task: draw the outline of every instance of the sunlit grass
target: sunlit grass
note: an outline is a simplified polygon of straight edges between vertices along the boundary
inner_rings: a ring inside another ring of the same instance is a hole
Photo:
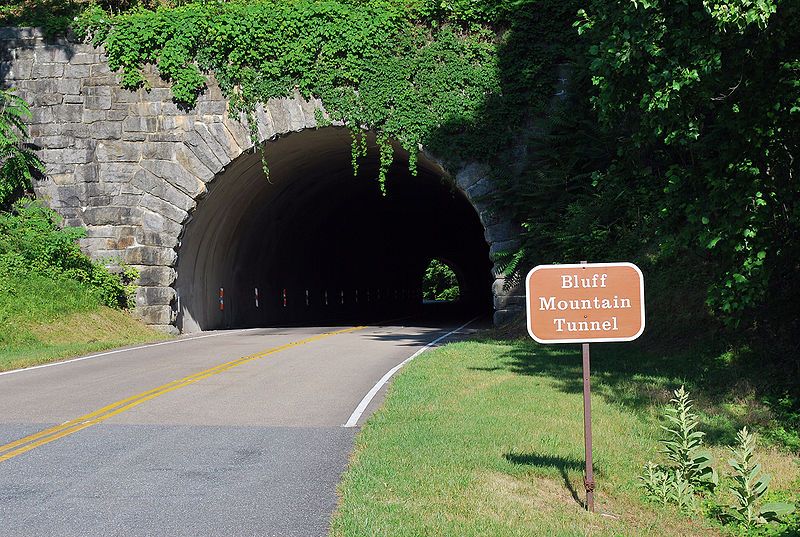
[[[643,373],[637,365],[626,372],[611,348],[598,353],[594,382],[594,452],[597,487],[597,515],[583,511],[583,437],[580,352],[575,347],[543,347],[525,341],[455,343],[420,357],[403,371],[390,389],[385,406],[370,419],[357,438],[355,455],[340,487],[341,504],[333,520],[331,534],[335,537],[374,536],[450,536],[717,535],[720,527],[700,516],[690,518],[673,510],[656,507],[643,501],[637,478],[645,461],[658,458],[658,416],[661,402],[678,380],[665,372]],[[797,458],[774,452],[763,452],[764,469],[784,474],[777,487],[795,489],[798,485]],[[726,455],[723,447],[714,448],[720,458]]]
[[[36,274],[31,274],[24,278],[3,278],[2,283],[3,290],[0,294],[0,370],[20,368],[126,345],[162,339],[166,336],[147,327],[133,318],[127,313],[102,306],[99,301],[88,289],[76,282],[69,280],[56,281]]]

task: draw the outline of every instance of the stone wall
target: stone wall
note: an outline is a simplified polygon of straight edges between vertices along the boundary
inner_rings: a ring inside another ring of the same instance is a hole
[[[88,232],[81,247],[95,259],[117,258],[137,268],[141,273],[136,299],[138,315],[149,324],[174,332],[176,291],[173,286],[180,237],[185,223],[215,176],[253,144],[246,129],[239,120],[228,116],[227,103],[213,82],[192,110],[184,110],[173,104],[170,90],[154,73],[150,73],[151,89],[132,92],[121,88],[116,75],[110,71],[102,50],[62,40],[46,41],[39,30],[27,28],[0,28],[0,84],[16,88],[19,95],[31,104],[30,134],[47,169],[47,179],[35,185],[37,195],[63,216],[67,225],[84,226]],[[477,209],[492,253],[514,246],[518,234],[515,226],[491,210],[480,198],[493,189],[485,168],[473,163],[454,175],[455,182]],[[315,111],[321,104],[297,98],[272,100],[258,111],[258,134],[262,142],[284,134],[316,127]],[[497,276],[493,286],[496,322],[502,322],[523,309],[525,296],[504,290],[504,280]]]

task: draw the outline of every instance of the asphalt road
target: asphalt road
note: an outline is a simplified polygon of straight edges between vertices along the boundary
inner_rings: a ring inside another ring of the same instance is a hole
[[[385,373],[436,338],[454,329],[460,322],[443,327],[390,325],[365,327],[275,328],[205,333],[184,339],[53,366],[0,375],[0,536],[314,536],[325,535],[337,500],[335,489],[348,460],[357,428],[342,428],[364,396]],[[381,403],[382,389],[359,423]]]

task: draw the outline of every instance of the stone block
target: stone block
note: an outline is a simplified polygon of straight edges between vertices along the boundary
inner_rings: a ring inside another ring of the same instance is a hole
[[[88,225],[140,225],[143,219],[141,210],[139,208],[119,206],[105,206],[101,207],[88,207],[82,211],[82,219]]]
[[[51,106],[61,104],[63,101],[63,95],[59,94],[39,94],[35,95],[32,101],[33,106]]]
[[[179,143],[184,141],[184,135],[180,132],[160,132],[158,133],[145,134],[140,138],[144,141],[158,143],[170,142],[175,143]]]
[[[63,99],[63,103],[68,104],[83,104],[84,100],[84,96],[80,95],[64,95]]]
[[[181,165],[188,173],[196,177],[201,181],[206,182],[211,181],[215,175],[185,144],[175,144],[175,161]]]
[[[77,182],[88,183],[93,183],[99,180],[97,164],[90,163],[91,164],[77,165],[75,166],[74,177]]]
[[[164,266],[134,266],[139,272],[139,285],[143,286],[164,287],[169,286],[175,281],[176,273],[173,268]]]
[[[16,40],[21,39],[36,40],[40,40],[44,38],[44,34],[40,28],[30,27],[0,27],[0,40]]]
[[[53,107],[34,107],[31,111],[31,121],[35,123],[54,123],[54,118]],[[63,108],[63,105],[58,107],[59,108]]]
[[[86,226],[86,234],[87,238],[111,238],[116,236],[116,230],[120,227],[131,229],[136,229],[132,226],[125,226],[103,225],[98,226]]]
[[[288,120],[290,130],[296,132],[304,129],[306,125],[305,117],[302,108],[298,99],[280,99],[284,113]]]
[[[116,121],[121,122],[130,115],[127,110],[115,109],[112,103],[112,109],[106,111],[107,118],[112,121]]]
[[[4,52],[3,56],[4,60],[18,61],[22,61],[22,60],[34,62],[35,58],[35,48],[38,43],[36,41],[18,40],[11,40],[2,44],[7,48],[0,47],[0,51]]]
[[[493,300],[495,310],[508,310],[515,309],[524,311],[526,304],[526,297],[523,295],[496,295]]]
[[[96,146],[95,154],[97,162],[138,162],[141,157],[141,150],[138,144],[134,144],[127,142],[116,140],[104,140],[98,142]]]
[[[144,89],[133,91],[116,86],[111,86],[112,94],[112,100],[116,103],[131,103],[140,102],[146,95]]]
[[[244,151],[253,147],[254,143],[250,136],[250,133],[245,124],[241,122],[231,119],[225,119],[222,123],[229,133],[232,136],[240,150]]]
[[[161,109],[160,114],[166,116],[185,115],[186,111],[181,109],[175,102],[169,101],[161,101]]]
[[[84,164],[92,161],[92,152],[87,148],[78,149],[72,148],[64,148],[60,149],[43,149],[37,153],[43,162],[55,164]]]
[[[160,160],[175,161],[175,143],[167,142],[148,142],[140,145],[141,155],[141,159],[152,160]]]
[[[49,136],[40,136],[32,139],[33,143],[44,149],[58,149],[72,147],[75,145],[75,139],[69,136],[55,135],[51,135]]]
[[[56,84],[57,92],[63,94],[72,94],[76,95],[81,94],[81,82],[77,79],[65,78],[58,80]]]
[[[149,246],[135,246],[125,250],[123,259],[127,264],[136,265],[165,266],[173,266],[177,258],[177,254],[172,248],[164,248]]]
[[[151,136],[144,132],[122,132],[120,139],[131,142],[140,142],[148,140]],[[121,123],[118,124],[121,126]]]
[[[171,335],[175,336],[181,334],[177,327],[171,324],[158,325],[149,325],[149,327],[155,330]],[[173,321],[174,323],[174,318]]]
[[[468,188],[466,189],[466,193],[470,200],[477,201],[494,191],[494,184],[487,178],[483,178],[478,181]]]
[[[90,125],[96,122],[100,121],[104,121],[108,119],[108,111],[101,109],[95,109],[85,108],[82,113],[82,122]]]
[[[168,305],[172,304],[175,300],[177,296],[175,290],[171,287],[157,287],[141,286],[136,291],[136,298],[135,298],[137,306],[145,306]]]
[[[136,234],[137,242],[143,245],[173,248],[178,247],[178,240],[176,236],[165,233],[159,233],[140,229]]]
[[[157,116],[161,114],[162,104],[161,102],[144,101],[131,104],[130,109],[131,115],[138,116]]]
[[[131,116],[122,121],[122,129],[127,132],[146,132],[144,133],[155,131],[157,127],[157,119],[153,117],[145,117]]]
[[[53,107],[54,115],[54,120],[60,123],[83,123],[83,116],[84,106],[77,104],[63,104],[59,106]]]
[[[485,166],[477,163],[470,163],[456,173],[455,179],[456,183],[461,189],[466,191],[469,188],[487,175],[488,171]]]
[[[224,137],[220,140],[218,140],[215,134],[211,129],[211,126],[197,121],[194,126],[193,132],[198,134],[198,135],[205,143],[208,148],[212,151],[215,158],[220,162],[223,167],[227,165],[232,159],[230,155],[235,154],[234,150],[229,153],[229,149],[225,147],[226,141]]]
[[[215,174],[219,172],[224,168],[222,163],[214,152],[200,135],[195,130],[186,135],[185,143],[198,160],[200,160],[211,172]]]
[[[70,61],[71,53],[67,48],[57,47],[46,47],[42,48],[36,48],[35,51],[34,56],[37,63],[45,64],[60,63],[66,63]]]
[[[277,134],[281,134],[288,133],[291,129],[289,118],[281,105],[280,101],[276,99],[272,99],[267,102],[266,110],[270,117],[273,128]]]
[[[521,229],[509,221],[505,221],[494,224],[485,228],[484,233],[487,242],[489,243],[502,242],[510,240],[519,239]]]
[[[100,181],[114,183],[129,183],[141,169],[138,163],[122,162],[98,162],[98,176]]]
[[[198,115],[202,115],[223,116],[227,109],[227,102],[219,100],[221,101],[199,101],[195,109]]]
[[[225,124],[220,122],[207,125],[209,132],[213,135],[215,140],[219,143],[225,153],[229,162],[241,155],[243,151],[243,147],[248,147],[252,145],[247,137],[244,140],[244,146],[240,145],[238,140],[226,126]]]
[[[105,110],[109,110],[112,105],[112,100],[110,96],[94,95],[87,95],[84,101],[86,109]]]
[[[56,188],[56,197],[58,201],[58,205],[62,207],[80,207],[83,196],[83,190],[82,185],[58,185]]]
[[[141,163],[144,168],[149,170],[152,174],[173,186],[190,197],[194,197],[204,190],[204,184],[197,178],[188,172],[179,164],[173,161],[161,160],[148,160]]]
[[[70,78],[80,80],[84,80],[90,78],[90,65],[69,65],[65,70],[64,76]]]
[[[46,78],[63,78],[65,65],[62,63],[42,63],[34,62],[32,69],[31,77],[35,79]]]
[[[178,208],[187,212],[194,208],[195,204],[193,197],[177,189],[173,185],[154,175],[150,171],[142,170],[133,179],[130,184],[141,192],[151,194],[171,204]]]
[[[259,139],[260,142],[270,139],[276,135],[277,133],[270,115],[265,109],[263,105],[259,104],[256,109],[256,116]]]
[[[112,97],[112,87],[108,86],[98,86],[84,85],[82,91],[85,95],[90,96],[99,96]]]
[[[182,224],[172,221],[157,213],[143,207],[141,211],[142,217],[142,228],[147,231],[151,231],[157,233],[171,235],[176,237],[182,232],[183,228]]]
[[[98,63],[100,60],[100,55],[96,53],[84,52],[76,52],[70,59],[71,68],[76,65],[92,65]]]
[[[91,65],[91,77],[95,77],[112,74],[111,73],[110,69],[107,63],[103,62],[104,63],[96,63]]]
[[[135,310],[134,314],[145,323],[149,325],[156,325],[167,326],[173,321],[172,316],[172,308],[168,305],[159,305],[155,306],[138,306]]]
[[[140,204],[141,207],[161,215],[174,222],[179,224],[184,222],[188,217],[188,212],[168,202],[149,193],[145,193],[142,197]]]

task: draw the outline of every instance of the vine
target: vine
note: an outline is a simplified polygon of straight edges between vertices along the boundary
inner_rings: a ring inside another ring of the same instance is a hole
[[[230,104],[230,111],[247,115],[255,143],[254,109],[259,103],[298,92],[305,98],[318,97],[324,105],[327,120],[347,125],[353,134],[354,170],[365,149],[364,139],[355,133],[364,129],[375,132],[379,145],[380,163],[379,179],[382,190],[393,156],[392,139],[410,154],[409,167],[414,174],[419,146],[433,142],[439,130],[479,123],[488,96],[501,94],[501,75],[497,52],[505,39],[505,31],[494,29],[484,13],[443,14],[427,8],[384,1],[350,3],[332,0],[303,0],[284,2],[264,0],[250,3],[191,3],[174,8],[138,9],[114,16],[96,5],[83,12],[72,25],[77,34],[106,49],[110,67],[121,72],[121,84],[129,90],[148,86],[142,70],[146,64],[156,65],[161,77],[170,83],[175,101],[192,108],[212,73]]]

